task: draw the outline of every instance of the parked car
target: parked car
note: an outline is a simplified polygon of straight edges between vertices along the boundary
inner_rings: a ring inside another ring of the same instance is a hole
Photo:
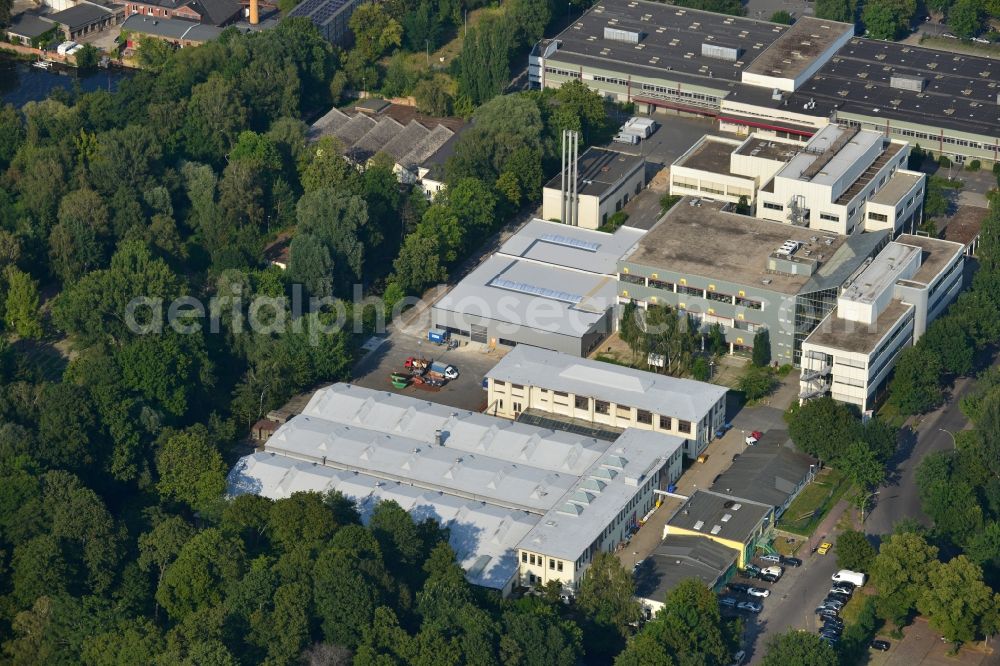
[[[747,584],[737,583],[730,583],[728,586],[731,591],[742,593],[747,593],[749,589],[753,587]]]
[[[885,651],[889,650],[891,646],[889,642],[881,639],[877,639],[870,642],[870,648],[881,651]]]
[[[733,660],[731,666],[742,666],[746,656],[745,650],[738,650],[733,656]]]
[[[844,624],[843,620],[840,617],[830,616],[823,619],[824,623],[825,624],[833,626],[837,626],[843,628]]]
[[[723,597],[719,599],[720,605],[728,607],[732,607],[736,606],[737,602],[736,598],[730,597]]]
[[[744,570],[747,576],[753,577],[761,573],[761,569],[755,565],[751,564],[747,564]]]
[[[769,566],[761,570],[762,575],[766,574],[780,577],[784,571],[782,567],[777,565],[773,566]]]
[[[770,590],[762,588],[754,587],[749,587],[745,592],[750,596],[761,598],[767,598],[770,594]]]
[[[848,586],[841,583],[839,583],[831,588],[831,592],[845,595],[850,596],[853,594],[854,588],[853,586]]]
[[[941,36],[945,38],[954,39],[958,39],[955,35],[949,32],[944,32]]]
[[[755,613],[760,613],[762,609],[762,605],[758,602],[750,601],[745,601],[737,604],[737,609]]]
[[[766,554],[759,557],[759,559],[763,562],[775,564],[780,564],[782,559],[780,555],[776,554]]]
[[[802,563],[801,559],[793,557],[783,557],[783,555],[780,559],[780,564],[782,564],[793,567],[800,567]]]
[[[822,603],[821,605],[829,608],[833,608],[839,611],[843,609],[844,603],[838,600],[827,597]]]
[[[839,613],[834,609],[821,606],[815,610],[815,614],[819,615],[822,618],[839,617]]]
[[[832,593],[827,595],[826,600],[834,600],[846,605],[850,598],[842,595]]]
[[[763,573],[759,575],[760,579],[766,582],[772,583],[776,583],[780,580],[780,576],[775,574],[767,573]]]
[[[972,40],[973,42],[981,44],[991,44],[990,40],[984,38],[978,37],[973,37]]]
[[[840,582],[845,581],[851,583],[855,586],[863,586],[867,580],[867,575],[863,573],[844,569],[832,575],[831,580],[835,582]]]
[[[833,546],[833,544],[829,542],[822,542],[817,550],[818,554],[822,555],[826,555]]]

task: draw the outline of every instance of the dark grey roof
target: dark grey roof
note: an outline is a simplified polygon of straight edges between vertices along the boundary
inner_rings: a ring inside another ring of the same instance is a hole
[[[107,19],[111,13],[107,9],[87,3],[81,3],[65,10],[48,15],[48,19],[57,23],[68,26],[71,31],[78,29],[84,28],[90,25]]]
[[[782,506],[805,480],[815,460],[784,445],[787,438],[787,431],[769,431],[756,446],[748,447],[712,485],[712,490],[771,506]]]
[[[431,130],[414,120],[407,124],[405,128],[384,145],[381,150],[385,153],[389,155],[398,163],[409,153],[413,150],[414,146],[431,133]]]
[[[556,37],[562,43],[552,60],[574,62],[592,67],[604,67],[613,71],[625,71],[640,76],[673,79],[677,73],[699,78],[699,84],[722,88],[729,82],[739,81],[743,68],[790,27],[763,21],[708,12],[643,0],[602,0]],[[738,50],[738,64],[702,55],[702,45],[706,44]],[[641,33],[640,50],[633,44],[605,38],[605,27]]]
[[[578,159],[579,194],[602,197],[618,185],[621,180],[637,169],[641,169],[645,161],[643,157],[595,147],[589,147]],[[560,176],[555,176],[545,186],[549,189],[558,189],[560,185]]]
[[[797,111],[812,98],[817,108],[805,112],[810,115],[828,116],[832,110],[873,117],[886,118],[997,137],[1000,130],[1000,107],[997,103],[997,82],[1000,78],[1000,62],[992,59],[895,43],[856,38],[846,45],[818,72],[803,84],[789,101],[789,106]],[[913,76],[925,81],[922,92],[891,88],[891,77],[900,75]]]
[[[341,126],[333,133],[338,138],[347,146],[351,146],[368,132],[372,128],[376,125],[376,121],[363,114],[356,114],[346,123]]]
[[[693,578],[700,580],[707,586],[713,586],[735,562],[738,556],[737,551],[705,538],[681,535],[668,535],[657,549],[644,560],[635,573],[636,596],[659,602],[663,601],[667,593],[683,580]]]
[[[705,535],[744,543],[748,542],[764,519],[774,509],[773,505],[763,504],[714,491],[697,490],[667,523],[668,535],[670,526],[701,533]]]
[[[38,37],[55,27],[55,24],[45,18],[39,17],[32,14],[23,13],[14,17],[10,26],[3,31],[20,36],[31,38]]]
[[[350,120],[349,116],[338,109],[334,107],[311,126],[307,134],[309,140],[317,140],[323,136],[334,135],[336,131]]]
[[[406,128],[390,117],[383,117],[366,133],[346,150],[350,156],[357,161],[364,161],[377,153],[397,135]]]
[[[241,13],[241,5],[233,0],[193,0],[188,5],[189,8],[198,13],[201,17],[202,22],[217,26],[221,26],[227,23]]]
[[[157,36],[165,39],[186,40],[197,42],[204,42],[218,37],[222,30],[218,27],[180,19],[157,18],[134,14],[126,19],[121,25],[122,30]]]

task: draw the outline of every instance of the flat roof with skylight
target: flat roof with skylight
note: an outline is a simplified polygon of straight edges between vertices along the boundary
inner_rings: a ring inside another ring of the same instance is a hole
[[[746,544],[753,536],[755,532],[774,507],[712,491],[697,490],[681,507],[667,523],[667,538],[671,538],[669,528],[673,527]]]
[[[854,34],[854,25],[808,16],[800,16],[788,30],[783,33],[746,67],[746,73],[793,79],[803,72],[820,56],[842,39]]]

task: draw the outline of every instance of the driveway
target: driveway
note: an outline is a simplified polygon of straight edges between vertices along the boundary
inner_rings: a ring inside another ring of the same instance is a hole
[[[974,387],[974,379],[964,378],[956,381],[952,397],[946,405],[916,421],[913,429],[905,428],[900,433],[900,447],[890,466],[889,481],[879,489],[878,502],[866,520],[864,530],[867,534],[876,535],[890,534],[897,523],[904,518],[914,518],[927,525],[931,523],[922,510],[916,479],[916,470],[922,460],[931,453],[951,448],[954,444],[951,433],[956,433],[968,426],[968,422],[959,407],[959,401]]]

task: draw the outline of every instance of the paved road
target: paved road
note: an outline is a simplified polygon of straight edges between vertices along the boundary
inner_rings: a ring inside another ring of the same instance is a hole
[[[953,447],[952,435],[942,430],[956,433],[968,426],[968,421],[960,411],[959,402],[973,387],[975,381],[965,378],[956,381],[952,399],[945,406],[923,418],[916,426],[916,433],[906,428],[901,433],[901,447],[891,468],[891,475],[887,483],[880,488],[878,501],[865,522],[865,532],[874,535],[890,534],[897,523],[904,518],[910,517],[929,525],[929,520],[922,510],[916,480],[916,470],[923,458],[934,452]]]

